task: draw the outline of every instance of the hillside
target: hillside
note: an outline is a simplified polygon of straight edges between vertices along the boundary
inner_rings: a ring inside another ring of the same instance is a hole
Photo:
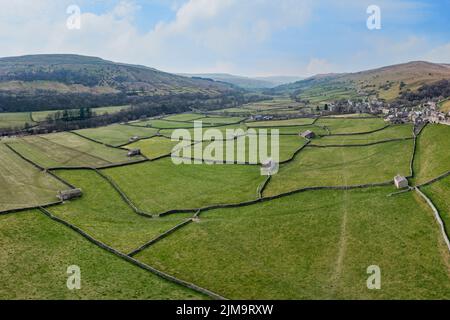
[[[4,111],[10,110],[7,106],[15,103],[7,98],[19,95],[21,99],[45,95],[62,95],[67,97],[75,95],[87,95],[94,100],[100,96],[115,96],[119,95],[134,96],[162,96],[182,94],[197,94],[215,96],[234,90],[230,85],[209,80],[192,79],[175,75],[144,66],[123,64],[104,60],[100,58],[75,55],[32,55],[18,57],[0,58],[0,96],[5,99],[1,100]],[[26,104],[27,100],[21,103]],[[110,104],[115,101],[108,101]],[[102,101],[97,102],[102,105]],[[127,101],[117,101],[122,103]]]
[[[229,74],[215,73],[210,73],[206,74],[179,74],[186,77],[202,78],[214,80],[231,84],[241,88],[248,89],[262,89],[273,88],[277,86],[297,81],[301,78],[297,77],[280,76],[266,77],[256,77],[254,78],[250,77],[238,76]]]
[[[314,102],[321,102],[343,98],[351,98],[368,95],[375,96],[389,101],[398,97],[401,92],[414,91],[425,84],[430,84],[443,79],[450,79],[450,65],[417,61],[354,73],[319,75],[291,84],[280,86],[273,90],[277,93],[293,93],[304,99],[308,99]]]

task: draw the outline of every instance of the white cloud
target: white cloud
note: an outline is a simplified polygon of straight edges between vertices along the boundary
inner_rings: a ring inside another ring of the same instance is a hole
[[[430,50],[424,55],[424,59],[432,62],[439,63],[449,63],[450,65],[450,43],[441,46],[439,46]]]
[[[239,56],[243,50],[257,51],[259,46],[271,38],[273,33],[285,28],[302,26],[310,15],[311,0],[244,0],[188,0],[182,4],[178,1],[171,2],[177,13],[172,21],[161,21],[151,30],[144,32],[135,26],[134,17],[139,7],[135,1],[123,0],[107,12],[96,14],[83,10],[82,0],[80,5],[82,13],[81,30],[69,30],[64,26],[67,18],[66,8],[73,1],[31,0],[1,0],[0,43],[2,43],[2,55],[17,55],[33,53],[75,53],[99,56],[112,60],[144,64],[172,71],[189,71],[200,66],[213,69],[221,65],[229,65],[228,61]]]

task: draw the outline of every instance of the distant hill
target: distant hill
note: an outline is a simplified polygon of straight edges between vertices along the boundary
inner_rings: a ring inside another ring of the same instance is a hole
[[[443,79],[450,79],[450,65],[444,64],[438,64],[421,61],[416,61],[403,64],[389,66],[371,70],[354,73],[332,74],[318,75],[290,84],[277,87],[273,89],[273,93],[290,93],[302,98],[310,100],[314,102],[320,102],[342,98],[348,98],[371,95],[390,101],[398,97],[402,92],[415,91],[424,84],[430,84]]]
[[[238,92],[237,88],[229,84],[205,79],[192,79],[160,71],[149,67],[119,63],[104,60],[100,58],[75,55],[58,55],[33,55],[17,57],[0,58],[0,112],[52,110],[64,108],[76,108],[83,106],[97,107],[112,105],[123,105],[150,99],[165,99],[188,96],[193,99],[216,97]]]
[[[208,94],[217,94],[232,89],[228,85],[211,81],[182,77],[143,66],[111,62],[100,58],[75,55],[32,55],[18,57],[0,58],[0,92],[19,92],[32,93],[38,90],[51,91],[66,93],[86,92],[95,94],[139,91],[147,95],[158,95],[175,94],[189,92],[200,92]]]
[[[301,79],[300,77],[275,76],[271,77],[255,77],[255,78],[239,76],[228,74],[223,74],[211,73],[209,74],[178,74],[187,77],[201,78],[208,79],[227,83],[246,89],[262,89],[273,88],[280,85],[289,83],[297,81]]]

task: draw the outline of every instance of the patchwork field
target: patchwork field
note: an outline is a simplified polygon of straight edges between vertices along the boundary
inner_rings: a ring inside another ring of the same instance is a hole
[[[261,147],[261,143],[265,139],[257,135],[249,135],[240,137],[235,140],[226,141],[204,142],[201,147],[199,144],[180,149],[178,157],[197,158],[195,152],[198,147],[203,151],[203,159],[209,161],[220,161],[225,158],[231,162],[244,163],[251,163],[255,164],[270,159],[274,159],[274,150],[279,150],[279,162],[283,162],[292,158],[297,150],[298,150],[306,143],[306,139],[295,135],[290,136],[286,135],[280,135],[278,141],[272,142],[272,136],[268,132],[266,141],[267,149]],[[227,154],[227,150],[234,150],[234,158],[226,158]]]
[[[126,148],[131,149],[140,149],[142,154],[146,156],[147,158],[152,159],[158,158],[162,156],[171,155],[172,149],[179,143],[165,137],[154,137],[152,138],[138,141],[134,143],[127,145]]]
[[[84,230],[89,234],[99,240],[119,250],[124,253],[128,253],[137,248],[190,217],[193,215],[179,215],[162,218],[149,218],[138,215],[124,202],[120,196],[109,183],[94,171],[84,170],[71,171],[56,171],[57,175],[63,178],[67,181],[83,190],[83,197],[79,199],[65,203],[64,205],[49,209],[53,214],[71,223]]]
[[[58,201],[56,196],[58,191],[66,190],[69,188],[48,174],[40,171],[29,163],[23,160],[5,146],[5,144],[0,143],[0,211],[3,211],[12,209],[37,206]]]
[[[417,185],[428,181],[450,170],[450,137],[449,139],[450,131],[450,126],[435,124],[437,125],[428,125],[419,136],[416,155],[414,164],[415,176],[414,180]]]
[[[314,145],[328,146],[329,145],[345,145],[366,144],[389,140],[390,139],[400,139],[413,138],[413,126],[409,124],[404,125],[394,125],[387,128],[383,130],[372,133],[366,134],[343,136],[327,136],[314,140]]]
[[[158,130],[153,128],[142,128],[134,126],[122,125],[115,124],[113,125],[91,129],[84,129],[76,131],[77,133],[81,135],[102,143],[114,146],[118,146],[123,145],[129,143],[130,139],[134,137],[143,138],[149,138],[157,134]]]
[[[126,150],[111,148],[88,140],[71,133],[59,133],[39,136],[32,136],[13,140],[9,143],[12,148],[28,159],[46,168],[53,167],[77,167],[82,166],[95,167],[107,165],[115,163],[130,162],[128,161],[143,159],[142,157],[128,158]]]
[[[450,238],[450,199],[449,194],[450,196],[450,177],[446,178],[425,187],[421,188],[424,193],[431,199],[433,203],[436,207],[439,212],[442,219],[445,225],[447,234]]]
[[[173,121],[161,120],[157,119],[159,120],[146,120],[133,123],[132,125],[137,126],[153,128],[160,129],[173,129],[184,128],[188,129],[194,127],[194,122],[185,122]],[[202,125],[204,126],[208,126],[206,123]]]
[[[53,300],[68,299],[165,299],[203,299],[204,297],[192,291],[170,283],[146,271],[134,266],[95,246],[68,228],[50,220],[38,211],[31,211],[5,216],[0,216],[0,277],[1,281],[0,292],[0,299],[49,299]],[[80,267],[82,274],[81,290],[68,290],[66,285],[67,279],[67,268],[75,264]]]
[[[164,118],[164,120],[173,121],[191,121],[199,119],[204,117],[204,115],[200,114],[188,113],[184,113],[186,114],[178,114],[169,116]]]
[[[35,124],[31,117],[31,116],[30,112],[19,112],[17,113],[0,113],[0,129],[9,128],[23,128],[27,122],[30,126]]]
[[[321,186],[344,186],[392,181],[397,173],[409,177],[413,146],[412,125],[386,125],[382,119],[321,118],[313,125],[313,119],[297,119],[227,124],[244,118],[225,115],[206,117],[202,114],[186,113],[155,120],[148,120],[72,132],[2,139],[0,143],[0,211],[41,205],[56,201],[56,192],[69,188],[48,173],[42,172],[7,147],[43,167],[101,167],[117,164],[125,165],[95,171],[87,169],[55,170],[50,171],[83,191],[82,197],[47,208],[53,215],[74,225],[96,239],[127,255],[153,240],[159,239],[132,257],[159,270],[232,299],[450,299],[450,256],[430,207],[415,191],[389,197],[396,190],[393,185],[349,190],[304,191],[243,206],[202,211],[197,219],[196,210],[210,206],[236,204],[257,200],[264,184],[263,197],[277,196],[306,187]],[[206,299],[203,295],[167,281],[99,248],[69,228],[52,220],[39,211],[23,211],[0,216],[0,299]],[[279,172],[269,180],[261,174],[260,165],[175,164],[171,157],[153,160],[170,154],[177,142],[170,139],[175,129],[182,129],[191,136],[184,157],[198,157],[193,151],[198,148],[207,160],[212,160],[232,142],[235,156],[244,148],[247,162],[252,154],[259,161],[273,150],[250,150],[250,140],[256,138],[253,131],[279,129],[280,161],[293,160],[280,165]],[[413,182],[419,185],[450,170],[450,126],[428,125],[418,139]],[[440,212],[448,230],[450,225],[450,176],[421,189],[431,198]],[[246,105],[251,112],[291,111],[288,105],[294,102],[287,98]],[[82,271],[82,290],[70,291],[66,288],[67,266],[78,264]],[[367,290],[368,266],[379,265],[382,275],[381,290]],[[204,129],[213,129],[214,143],[211,136],[194,137],[193,121],[202,117]],[[137,148],[151,161],[128,163],[145,157],[127,157],[127,150]],[[307,130],[313,130],[318,136],[299,152],[307,141],[298,135]],[[190,222],[162,239],[158,237],[184,222]],[[137,214],[123,198],[128,198],[144,215]],[[140,141],[130,142],[131,137],[138,137]]]
[[[174,165],[171,159],[163,159],[153,162],[103,170],[105,174],[112,178],[119,186],[140,209],[155,214],[174,209],[194,209],[212,205],[232,203],[256,199],[258,186],[264,181],[264,177],[260,175],[260,168],[256,166],[250,166],[240,165],[236,166],[218,165]]]
[[[314,122],[314,118],[296,118],[298,119],[282,120],[266,121],[248,122],[245,124],[249,127],[276,127],[291,126],[295,126],[310,125]]]
[[[367,119],[349,119],[327,118],[320,118],[315,124],[319,126],[323,126],[328,127],[332,134],[341,134],[360,133],[369,132],[375,130],[380,129],[386,126],[386,124],[383,119],[379,118]]]
[[[450,298],[450,272],[448,263],[449,255],[445,250],[430,209],[412,193],[396,197],[386,197],[394,189],[387,188],[346,191],[322,191],[299,194],[273,201],[235,209],[224,209],[205,212],[198,223],[191,224],[139,254],[138,259],[156,266],[181,278],[212,289],[231,299],[417,299]],[[367,290],[366,283],[368,276],[365,270],[372,265],[379,265],[382,271],[382,290]]]
[[[307,147],[291,162],[281,167],[279,173],[273,177],[265,191],[265,195],[275,195],[306,187],[321,186],[335,186],[354,185],[370,183],[382,183],[392,180],[398,174],[409,176],[409,162],[412,156],[413,146],[413,141],[402,141],[398,142],[390,142],[372,146],[356,147],[319,148]]]

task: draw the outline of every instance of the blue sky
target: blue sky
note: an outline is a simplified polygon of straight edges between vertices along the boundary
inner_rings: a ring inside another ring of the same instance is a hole
[[[345,0],[341,1],[321,0],[72,0],[0,0],[0,44],[2,48],[2,56],[42,53],[74,53],[91,55],[122,62],[142,64],[171,72],[221,72],[252,76],[283,75],[307,76],[320,73],[357,71],[392,64],[416,60],[450,63],[450,30],[449,26],[450,0],[433,1],[411,0]],[[66,10],[70,4],[77,4],[81,10],[81,29],[69,30],[66,26],[67,15]],[[368,17],[366,10],[369,5],[380,6],[382,29],[370,31],[365,24]]]

